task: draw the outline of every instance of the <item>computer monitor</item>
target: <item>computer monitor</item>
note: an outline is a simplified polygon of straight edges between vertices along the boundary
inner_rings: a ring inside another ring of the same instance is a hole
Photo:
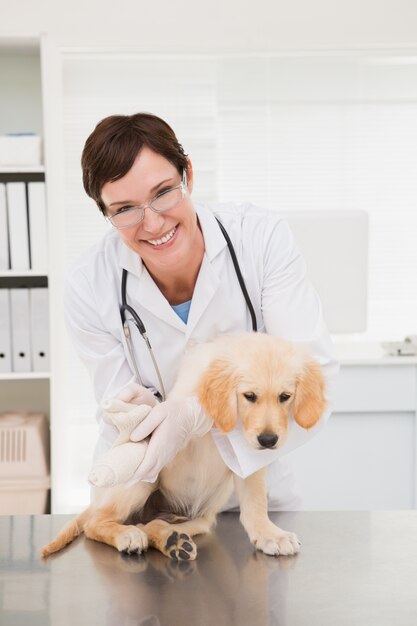
[[[336,210],[332,211],[311,211],[282,213],[293,233],[297,244],[306,261],[309,275],[321,298],[325,320],[331,333],[352,333],[365,331],[367,324],[368,241],[368,213],[360,210]]]

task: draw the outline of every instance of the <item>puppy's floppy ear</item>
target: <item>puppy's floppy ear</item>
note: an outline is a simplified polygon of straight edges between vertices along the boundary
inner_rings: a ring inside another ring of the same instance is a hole
[[[237,401],[236,396],[237,374],[236,370],[228,360],[223,357],[213,360],[202,376],[198,386],[198,392],[200,403],[205,411],[213,420],[215,426],[224,432],[228,432],[232,430],[236,424],[237,418]]]
[[[325,386],[323,374],[317,362],[309,359],[305,364],[302,372],[298,379],[294,404],[294,419],[303,428],[308,429],[315,425],[324,411],[326,404],[324,393]]]

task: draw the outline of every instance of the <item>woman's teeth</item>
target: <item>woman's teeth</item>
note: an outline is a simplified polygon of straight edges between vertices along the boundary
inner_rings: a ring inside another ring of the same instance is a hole
[[[176,227],[175,227],[170,231],[165,235],[165,236],[160,239],[154,240],[148,240],[148,244],[149,243],[154,246],[160,245],[167,242],[168,241],[172,238],[176,231]]]

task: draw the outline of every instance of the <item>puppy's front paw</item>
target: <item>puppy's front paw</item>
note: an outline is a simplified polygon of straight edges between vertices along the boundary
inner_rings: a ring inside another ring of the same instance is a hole
[[[264,534],[259,534],[253,541],[253,543],[257,549],[268,555],[278,556],[281,555],[285,556],[297,554],[300,550],[300,543],[295,533],[284,531],[278,528],[274,528],[272,532],[268,532]]]
[[[124,530],[120,532],[116,539],[116,546],[119,551],[128,554],[140,554],[148,548],[148,538],[145,532],[135,526],[126,526]]]

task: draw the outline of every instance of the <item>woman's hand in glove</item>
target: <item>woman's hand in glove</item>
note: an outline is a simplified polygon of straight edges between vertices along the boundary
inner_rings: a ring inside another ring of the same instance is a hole
[[[151,391],[145,387],[136,383],[130,383],[122,389],[116,397],[116,398],[125,402],[138,405],[145,404],[153,407],[159,404],[159,401]]]
[[[151,435],[144,458],[129,484],[141,480],[148,482],[155,482],[159,473],[176,455],[186,444],[192,436],[202,436],[208,432],[212,425],[212,421],[204,412],[196,396],[179,400],[175,399],[165,401],[152,408],[148,416],[133,431],[130,437],[132,441],[140,441]]]

